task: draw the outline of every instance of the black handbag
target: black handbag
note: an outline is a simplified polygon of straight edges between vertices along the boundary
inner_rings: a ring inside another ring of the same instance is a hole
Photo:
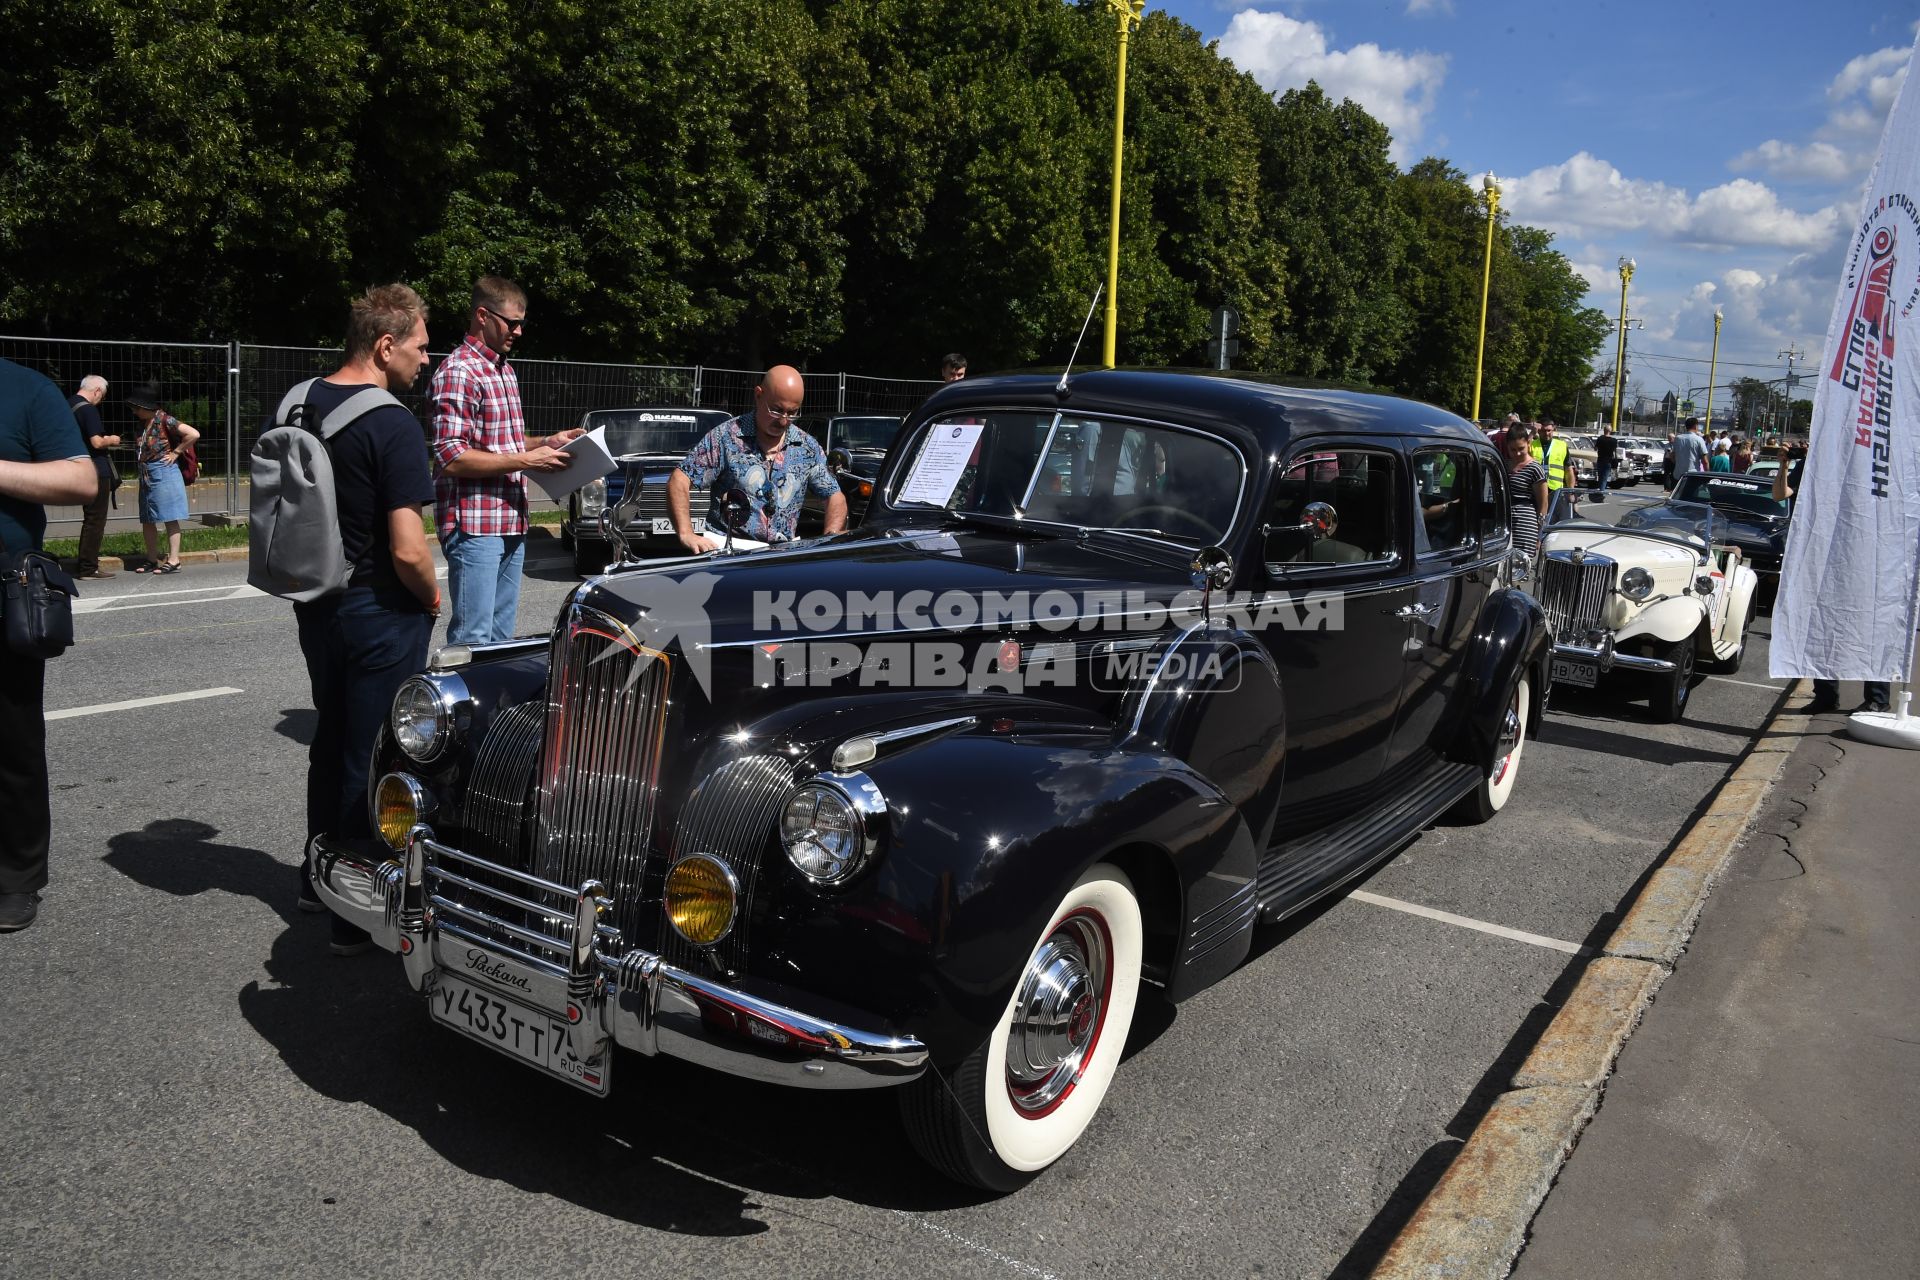
[[[79,594],[75,582],[53,557],[35,549],[14,553],[0,553],[0,610],[4,610],[4,630],[7,647],[14,655],[44,659],[58,656],[74,643],[72,600]]]

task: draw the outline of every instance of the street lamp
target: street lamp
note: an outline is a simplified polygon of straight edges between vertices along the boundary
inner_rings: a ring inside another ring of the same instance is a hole
[[[1471,417],[1475,422],[1479,419],[1492,252],[1501,188],[1494,174],[1490,171],[1483,176],[1482,185],[1488,211],[1486,244],[1483,269],[1483,282],[1472,411]]]
[[[1618,435],[1624,369],[1627,323],[1626,307],[1628,286],[1636,265],[1633,259],[1623,256],[1618,259],[1618,269],[1621,280],[1621,291],[1619,317],[1620,334],[1617,352],[1612,427],[1614,434]]]
[[[1708,391],[1706,415],[1707,431],[1711,433],[1713,426],[1712,412],[1714,385],[1717,375],[1717,353],[1723,319],[1722,309],[1716,305],[1714,316],[1714,334]]]
[[[1117,72],[1112,169],[1112,184],[1106,308],[1104,322],[1103,363],[1105,368],[1114,368],[1117,331],[1117,278],[1119,258],[1125,87],[1128,49],[1131,30],[1140,23],[1146,0],[1107,0],[1108,7],[1118,18]]]

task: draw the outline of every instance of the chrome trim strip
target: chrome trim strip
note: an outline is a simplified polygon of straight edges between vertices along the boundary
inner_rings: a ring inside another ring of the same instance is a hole
[[[503,953],[498,939],[454,923],[442,921],[436,923],[435,934],[458,939],[464,943],[480,947],[492,953]],[[565,967],[539,957],[518,951],[507,951],[504,955],[514,963],[535,969],[548,977],[564,983],[569,975]]]
[[[571,945],[564,941],[510,923],[488,913],[456,902],[439,895],[429,894],[428,901],[436,917],[442,912],[451,913],[535,946],[563,955],[570,954]]]
[[[455,884],[525,910],[543,914],[551,914],[555,908],[480,883],[441,868],[428,868],[427,874],[439,882]]]
[[[1196,631],[1208,625],[1208,619],[1203,617],[1189,624],[1178,632],[1168,643],[1140,695],[1127,733],[1121,741],[1129,742],[1138,734],[1147,707],[1164,670],[1174,651]]]
[[[429,840],[427,844],[429,851],[437,856],[447,856],[512,880],[532,888],[569,898],[575,894],[575,889],[489,861],[437,841]]]
[[[884,753],[887,748],[903,743],[971,726],[978,722],[978,717],[966,715],[878,732],[854,734],[837,744],[830,756],[837,771],[843,768],[839,761],[840,751],[852,743],[863,740],[873,745],[874,755],[857,763],[862,765]],[[847,768],[859,767],[851,764]]]
[[[1056,438],[1059,426],[1064,416],[1061,411],[1056,410],[1050,423],[1047,435],[1038,454],[1034,469],[1024,490],[1020,501],[1015,508],[1015,514],[1023,518],[1029,506],[1040,477],[1046,466],[1047,457]]]

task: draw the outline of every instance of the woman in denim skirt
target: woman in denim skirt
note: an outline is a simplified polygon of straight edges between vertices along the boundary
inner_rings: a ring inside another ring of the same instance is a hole
[[[199,432],[161,409],[157,387],[150,383],[129,395],[129,405],[142,424],[137,453],[140,474],[139,501],[142,533],[148,562],[133,571],[171,574],[180,568],[180,522],[190,514],[186,490],[178,464],[179,455],[199,438]],[[165,524],[168,541],[168,555],[163,561],[158,555],[158,525]]]

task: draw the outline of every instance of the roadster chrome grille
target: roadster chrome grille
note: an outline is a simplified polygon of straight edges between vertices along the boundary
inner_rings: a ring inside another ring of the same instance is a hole
[[[466,833],[464,843],[474,854],[523,869],[529,865],[527,814],[530,810],[542,739],[544,703],[536,700],[514,705],[497,715],[476,753],[461,823]]]
[[[1548,618],[1556,641],[1576,638],[1602,625],[1609,596],[1614,583],[1615,561],[1605,556],[1555,550],[1546,554],[1539,573],[1538,598]]]
[[[606,615],[577,604],[570,607],[553,640],[538,798],[539,823],[535,838],[534,873],[548,881],[573,885],[595,878],[605,884],[618,907],[617,925],[627,937],[645,936],[637,929],[666,722],[669,658],[642,645],[629,629]]]

